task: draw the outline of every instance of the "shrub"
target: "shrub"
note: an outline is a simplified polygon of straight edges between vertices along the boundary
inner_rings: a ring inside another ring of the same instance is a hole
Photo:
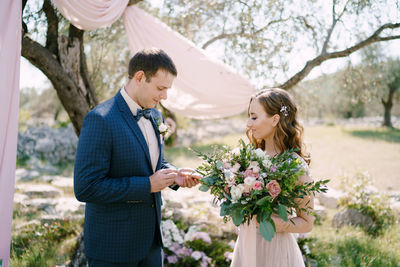
[[[395,222],[395,217],[390,208],[390,199],[386,194],[374,192],[372,189],[372,182],[371,178],[367,172],[357,172],[352,178],[345,176],[342,177],[343,182],[342,183],[345,196],[339,200],[339,205],[343,207],[359,210],[363,214],[369,216],[374,221],[374,226],[370,227],[367,232],[373,235],[379,234],[384,229],[391,225]]]

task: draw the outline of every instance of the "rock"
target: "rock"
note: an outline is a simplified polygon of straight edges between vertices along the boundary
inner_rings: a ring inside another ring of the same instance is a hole
[[[62,192],[58,189],[54,187],[49,185],[33,184],[20,184],[22,185],[18,185],[18,189],[22,190],[24,194],[31,198],[37,197],[35,198],[55,198],[61,196]]]
[[[50,224],[54,222],[59,222],[63,221],[63,218],[59,215],[42,215],[41,218],[41,224]]]
[[[345,211],[335,214],[332,220],[332,226],[338,228],[347,225],[360,226],[366,229],[370,229],[370,228],[375,226],[375,225],[372,219],[368,216],[363,214],[359,211],[354,209],[346,209]]]
[[[336,190],[330,187],[326,193],[320,193],[316,194],[317,199],[318,198],[320,205],[324,206],[328,208],[332,208],[333,209],[338,207],[338,202],[340,198],[344,196],[344,193],[340,191]]]
[[[41,159],[41,164],[35,164],[32,166],[37,166],[45,172],[50,173],[54,173],[56,169],[52,166],[47,164],[42,164],[42,160],[53,164],[57,164],[60,162],[65,162],[74,160],[78,139],[73,129],[72,124],[71,124],[66,128],[51,128],[47,126],[34,127],[30,127],[24,132],[18,132],[18,142],[17,149],[19,158],[36,158]]]
[[[60,214],[64,216],[65,216],[70,213],[84,213],[85,207],[85,203],[80,202],[74,198],[70,197],[66,197],[62,198],[58,198],[56,201],[55,210]]]
[[[56,200],[55,199],[43,198],[34,198],[36,199],[31,199],[25,202],[25,204],[29,207],[35,208],[37,209],[44,210],[50,207],[52,207],[54,208],[56,204]]]
[[[55,145],[54,141],[49,138],[50,137],[46,137],[42,139],[39,139],[36,141],[35,150],[40,153],[49,153],[55,150]]]
[[[28,196],[24,195],[25,194],[14,193],[14,203],[23,204],[25,204],[26,200],[28,200]]]
[[[73,187],[73,178],[69,177],[66,177],[56,176],[51,180],[51,184],[55,186],[62,187]]]
[[[15,180],[18,181],[30,181],[40,176],[40,173],[37,171],[33,170],[21,169],[17,169],[15,173]]]

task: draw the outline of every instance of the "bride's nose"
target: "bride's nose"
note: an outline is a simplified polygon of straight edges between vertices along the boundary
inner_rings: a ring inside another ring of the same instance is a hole
[[[246,125],[248,127],[246,128],[251,128],[252,124],[252,122],[250,118],[249,118]]]

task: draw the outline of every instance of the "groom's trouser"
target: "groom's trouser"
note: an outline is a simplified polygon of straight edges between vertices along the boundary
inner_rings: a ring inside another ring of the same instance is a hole
[[[159,228],[160,227],[156,226],[155,236],[154,237],[152,246],[149,252],[145,258],[137,262],[123,263],[117,263],[109,262],[88,258],[89,267],[163,267],[163,259],[161,243],[160,236]]]

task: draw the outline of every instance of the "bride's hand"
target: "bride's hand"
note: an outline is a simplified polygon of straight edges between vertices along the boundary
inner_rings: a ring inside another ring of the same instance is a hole
[[[192,169],[188,168],[182,168],[178,170],[178,175],[176,179],[175,178],[175,183],[182,187],[192,187],[198,184],[200,179],[203,177]]]

